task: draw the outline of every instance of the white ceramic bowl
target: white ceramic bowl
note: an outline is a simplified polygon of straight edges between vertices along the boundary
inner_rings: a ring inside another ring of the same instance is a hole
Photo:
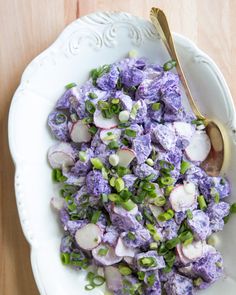
[[[100,65],[113,62],[127,55],[128,51],[133,49],[137,50],[139,56],[145,56],[151,60],[162,64],[169,59],[168,55],[154,28],[151,23],[126,13],[95,13],[77,20],[68,26],[51,46],[32,61],[24,72],[19,86],[13,98],[9,116],[9,141],[11,153],[16,166],[15,183],[16,198],[20,219],[25,236],[31,246],[31,259],[34,275],[41,295],[79,295],[88,294],[84,289],[85,281],[85,275],[62,265],[59,258],[59,246],[62,233],[57,219],[49,205],[50,198],[57,194],[51,180],[51,170],[46,159],[47,150],[54,142],[46,126],[47,117],[67,83],[77,81],[80,85],[86,80],[90,69]],[[224,124],[228,139],[227,157],[229,161],[225,163],[224,171],[232,182],[232,195],[230,202],[235,201],[236,185],[233,178],[236,174],[236,157],[235,112],[233,103],[229,90],[221,73],[213,61],[190,41],[182,36],[175,34],[174,37],[179,56],[193,93],[203,113],[210,117],[215,118]],[[235,269],[236,261],[236,236],[235,232],[236,218],[232,219],[220,235],[221,241],[220,249],[224,256],[226,271],[226,278],[202,293],[210,295],[218,295],[222,294],[233,295],[236,291],[236,273]],[[103,294],[102,289],[95,289],[90,294]]]

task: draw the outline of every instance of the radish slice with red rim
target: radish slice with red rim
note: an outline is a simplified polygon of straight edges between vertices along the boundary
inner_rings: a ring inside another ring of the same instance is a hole
[[[50,164],[52,168],[60,168],[70,166],[72,166],[74,163],[75,156],[73,155],[75,154],[73,149],[69,143],[62,142],[62,143],[57,144],[49,148],[48,153],[48,159]]]
[[[193,183],[189,183],[187,184],[174,186],[176,187],[171,191],[169,199],[169,201],[172,207],[176,212],[180,212],[182,211],[184,212],[192,206],[196,201],[196,189],[194,184]]]
[[[99,246],[92,250],[92,254],[94,259],[101,264],[107,266],[115,264],[121,261],[122,259],[122,257],[117,256],[115,252],[115,249],[110,246],[110,245],[102,243]]]
[[[203,256],[204,252],[204,245],[202,241],[195,241],[190,244],[185,246],[186,245],[181,245],[182,252],[185,257],[191,261],[195,261]]]
[[[123,167],[128,167],[129,165],[133,160],[136,156],[135,153],[132,149],[126,148],[122,148],[117,151],[117,155],[119,156],[119,165]]]
[[[94,113],[94,123],[96,127],[103,129],[110,129],[118,126],[119,122],[117,116],[113,116],[112,118],[104,118],[101,112],[102,111],[96,110]]]
[[[98,225],[91,223],[89,223],[76,231],[75,238],[76,241],[79,246],[80,247],[85,250],[91,250],[97,247],[101,242],[102,234],[101,230]]]
[[[120,139],[121,133],[121,129],[115,128],[110,128],[112,129],[107,129],[101,130],[100,134],[100,138],[103,143],[107,145],[112,141],[115,140],[113,141],[118,141]]]
[[[82,122],[82,120],[80,120],[78,121],[72,125],[70,132],[70,136],[72,141],[76,143],[78,143],[89,142],[91,139],[91,135],[89,131],[89,127]]]
[[[111,266],[107,266],[109,267],[105,267],[105,272],[104,270],[106,282],[107,287],[110,291],[114,291],[121,290],[123,287],[123,283],[122,276],[118,268]]]
[[[123,241],[119,236],[115,250],[116,255],[122,257],[134,257],[136,253],[136,250],[132,248],[129,248],[124,245]]]

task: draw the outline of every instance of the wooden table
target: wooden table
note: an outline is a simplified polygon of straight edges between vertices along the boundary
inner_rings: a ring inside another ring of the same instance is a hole
[[[230,0],[162,0],[158,1],[130,0],[96,0],[14,0],[8,1],[0,0],[0,118],[0,200],[0,251],[1,255],[0,268],[0,295],[34,295],[39,294],[34,281],[30,264],[30,249],[25,240],[19,223],[14,194],[14,167],[9,152],[7,138],[7,125],[8,111],[12,96],[20,80],[21,74],[27,64],[37,55],[51,44],[66,25],[78,17],[97,10],[123,10],[147,18],[151,7],[157,5],[165,11],[168,16],[172,30],[180,33],[190,38],[216,61],[223,73],[231,90],[233,97],[236,97],[236,85],[235,81],[236,71],[236,0]]]

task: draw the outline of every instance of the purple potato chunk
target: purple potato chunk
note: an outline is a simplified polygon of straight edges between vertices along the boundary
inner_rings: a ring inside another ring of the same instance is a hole
[[[154,271],[149,271],[145,273],[145,276],[144,281],[146,284],[147,285],[145,289],[145,294],[148,295],[161,295],[162,293],[162,289],[158,270]]]
[[[101,172],[96,170],[94,170],[89,172],[86,178],[86,182],[88,193],[94,195],[92,196],[99,197],[102,193],[107,194],[111,193],[111,189],[109,185],[107,180],[104,179]]]
[[[210,221],[208,215],[202,211],[200,210],[196,210],[192,211],[192,213],[193,217],[191,219],[187,219],[187,223],[190,229],[193,231],[195,239],[200,240],[205,240],[211,233],[210,225]]]
[[[58,140],[63,141],[69,141],[70,137],[69,135],[69,131],[67,121],[68,121],[67,116],[63,113],[59,111],[54,111],[49,115],[48,120],[48,125],[50,128],[52,133]]]
[[[70,109],[72,112],[72,109],[76,109],[78,106],[78,101],[81,99],[80,94],[77,89],[77,87],[72,87],[64,92],[63,94],[58,100],[56,104],[56,108],[59,109]]]
[[[216,281],[223,276],[223,261],[222,257],[219,252],[215,252],[217,253],[208,253],[203,257],[197,261],[193,264],[193,271],[200,277],[205,281],[208,283],[212,283]]]
[[[93,153],[92,149],[87,149],[86,152],[86,160],[84,161],[79,160],[75,163],[74,168],[73,166],[71,170],[75,175],[82,176],[86,176],[89,171],[90,171],[92,167],[90,159],[93,157]]]
[[[122,234],[122,238],[124,243],[127,247],[136,248],[145,247],[149,245],[151,240],[151,236],[148,230],[144,228],[140,228],[142,229],[139,229],[135,232],[127,232]]]
[[[69,235],[65,235],[67,236],[63,236],[61,240],[60,248],[60,252],[65,253],[71,253],[73,249],[72,244],[73,244],[73,240],[71,236]]]
[[[135,95],[136,100],[142,99],[147,100],[150,102],[155,102],[159,100],[160,98],[161,79],[158,76],[157,78],[151,79],[144,79],[140,85],[139,86],[136,92],[136,97]]]
[[[121,77],[121,83],[125,85],[127,87],[137,86],[143,81],[144,77],[144,72],[141,70],[134,67],[130,68],[128,68],[122,71],[120,75]]]
[[[164,285],[164,287],[168,295],[193,295],[194,293],[193,283],[192,280],[184,276],[177,274],[173,274],[170,278]]]
[[[115,88],[119,77],[119,72],[116,66],[112,65],[111,66],[110,71],[97,79],[97,82],[96,82],[99,88],[103,90],[111,90]]]
[[[160,227],[162,227],[162,231],[161,231],[163,238],[163,240],[169,240],[178,236],[179,225],[173,220],[175,219],[170,219],[170,220],[163,222],[159,222]]]
[[[163,103],[164,101],[165,106],[168,107],[169,110],[174,112],[174,113],[178,112],[178,110],[182,108],[181,96],[178,92],[174,91],[168,91],[161,97]]]
[[[117,241],[119,237],[119,233],[114,226],[111,225],[106,227],[106,231],[104,235],[103,236],[103,242],[108,244],[113,247],[115,247],[117,243]]]
[[[210,220],[210,227],[213,232],[217,232],[223,230],[224,224],[224,220],[222,219],[228,215],[230,210],[230,206],[228,203],[224,202],[221,202],[217,203],[213,202],[208,205],[207,212],[208,215]]]
[[[68,220],[64,227],[64,231],[65,230],[69,232],[71,236],[74,236],[77,230],[81,228],[88,223],[86,220],[75,220],[77,221],[72,220]]]
[[[229,183],[225,178],[219,177],[205,177],[200,181],[199,186],[200,192],[208,199],[206,200],[211,200],[217,192],[219,195],[220,199],[224,199],[224,198],[229,196],[230,192],[230,187]]]
[[[153,130],[152,134],[153,142],[156,143],[160,144],[165,150],[169,151],[174,149],[176,144],[177,138],[174,130],[171,126],[167,125],[158,124],[156,128]]]
[[[135,117],[136,118],[132,120],[131,119],[132,123],[136,123],[140,124],[144,123],[147,118],[147,106],[144,100],[140,99],[138,102],[140,103],[140,107],[137,111],[137,113]]]
[[[162,121],[162,119],[164,108],[163,104],[160,104],[160,108],[157,110],[153,110],[152,104],[149,104],[148,107],[148,115],[150,119],[155,121],[160,122]]]
[[[141,271],[145,271],[143,272],[154,270],[165,268],[166,265],[164,260],[163,256],[158,256],[157,252],[155,251],[148,251],[148,252],[136,254],[135,258],[137,266],[137,268]]]
[[[141,179],[143,179],[147,177],[152,174],[153,174],[153,180],[157,179],[157,178],[159,175],[159,171],[158,171],[151,167],[147,164],[144,163],[140,165],[136,165],[133,167],[133,171],[134,175]]]
[[[133,102],[130,96],[125,94],[121,91],[117,91],[115,95],[116,98],[119,98],[122,110],[126,110],[130,112],[132,108],[133,104]]]
[[[151,142],[151,138],[150,134],[145,134],[147,135],[137,136],[133,139],[132,148],[135,152],[136,153],[137,163],[140,164],[144,163],[146,161],[152,150]]]

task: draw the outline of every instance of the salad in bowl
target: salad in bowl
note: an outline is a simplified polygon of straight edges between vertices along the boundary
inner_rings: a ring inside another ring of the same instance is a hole
[[[222,231],[230,215],[236,211],[236,206],[225,201],[230,195],[230,185],[226,177],[209,177],[200,166],[210,152],[211,144],[205,130],[204,122],[199,120],[190,112],[186,110],[182,102],[179,77],[174,71],[175,61],[169,61],[162,65],[150,63],[148,59],[130,56],[114,63],[91,70],[89,79],[81,87],[73,83],[65,85],[66,89],[47,118],[49,129],[58,142],[48,149],[48,160],[51,167],[54,182],[58,184],[61,196],[52,198],[51,205],[57,211],[64,234],[61,241],[60,254],[62,263],[79,271],[88,270],[86,290],[91,290],[98,286],[105,284],[109,291],[117,295],[135,294],[156,295],[190,295],[208,287],[224,276],[224,267],[222,255],[217,249],[217,232]]]

